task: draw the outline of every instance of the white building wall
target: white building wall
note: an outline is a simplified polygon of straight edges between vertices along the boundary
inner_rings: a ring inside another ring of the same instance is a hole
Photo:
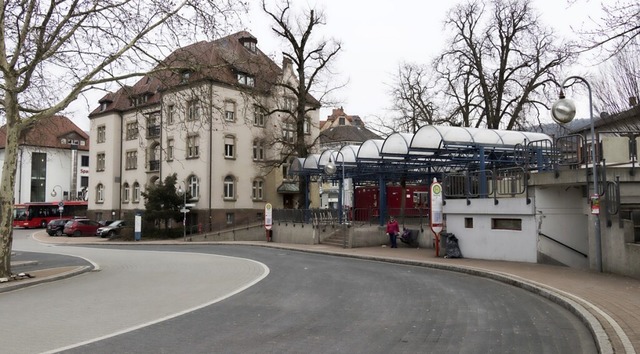
[[[71,149],[64,149],[46,148],[30,146],[22,146],[19,148],[18,163],[15,182],[15,203],[25,203],[31,201],[31,158],[33,152],[45,153],[47,157],[47,165],[45,195],[45,201],[47,202],[63,200],[64,192],[68,193],[69,198],[75,197],[80,189],[80,176],[88,176],[89,172],[86,168],[81,168],[79,159],[77,168],[78,188],[75,192],[70,190],[72,173]],[[2,172],[5,152],[1,149],[0,154],[0,173]],[[78,157],[90,154],[86,151],[78,150]],[[51,193],[55,188],[56,196],[52,196]]]
[[[460,248],[464,257],[469,258],[529,262],[535,263],[537,259],[537,227],[534,212],[534,203],[526,204],[526,199],[522,198],[499,199],[499,205],[494,205],[494,199],[473,199],[468,206],[466,199],[447,199],[443,210],[446,217],[446,231],[454,234],[458,238]],[[492,229],[492,219],[516,219],[521,220],[521,230]],[[465,218],[472,218],[473,228],[465,228]]]

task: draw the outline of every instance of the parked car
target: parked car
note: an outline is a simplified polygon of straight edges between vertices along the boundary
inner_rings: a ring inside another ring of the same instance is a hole
[[[74,219],[67,222],[64,227],[64,234],[69,236],[96,235],[97,230],[101,225],[97,222],[92,220],[86,219]]]
[[[64,218],[65,219],[56,219],[51,221],[47,224],[46,231],[50,236],[59,236],[63,235],[64,227],[67,222],[71,220],[72,219],[68,219]]]
[[[114,236],[119,234],[120,230],[125,226],[125,221],[123,220],[116,220],[105,226],[103,226],[97,229],[96,235],[102,237],[102,238],[109,237],[109,238],[114,237]]]

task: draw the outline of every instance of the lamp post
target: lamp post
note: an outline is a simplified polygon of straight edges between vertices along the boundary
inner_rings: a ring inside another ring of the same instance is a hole
[[[344,157],[341,151],[337,151],[337,155],[342,156],[341,166],[341,170],[342,176],[339,190],[338,201],[339,222],[342,224],[343,238],[343,248],[346,248],[346,232],[345,228],[346,224],[346,220],[344,220],[343,209],[343,198],[345,178]],[[332,161],[330,156],[329,162],[324,166],[324,172],[328,175],[335,175],[337,168],[336,164]]]
[[[583,78],[579,76],[570,76],[562,82],[561,88],[559,96],[559,100],[553,103],[551,111],[552,117],[557,123],[564,124],[570,122],[576,116],[576,108],[575,103],[571,100],[566,98],[562,89],[570,87],[576,82],[582,82],[587,87],[589,95],[590,122],[591,142],[591,152],[593,183],[593,188],[592,203],[599,203],[599,198],[598,175],[596,163],[596,145],[592,98],[592,91],[588,82]],[[599,209],[597,214],[593,208],[591,214],[594,219],[594,225],[596,249],[595,248],[596,267],[597,271],[602,272],[601,230],[600,226]],[[567,85],[568,80],[573,80],[572,84]]]
[[[55,185],[52,190],[50,194],[54,199],[57,195],[56,188],[60,188],[60,193],[63,194],[62,191],[62,187],[59,185]],[[59,215],[59,219],[63,218],[62,217],[63,210],[64,206],[63,207],[63,203],[62,199],[59,203],[59,209],[58,207]]]
[[[182,181],[177,192],[179,196],[183,196],[183,205],[181,210],[180,210],[183,214],[183,242],[186,242],[186,216],[188,211],[189,211],[186,207],[186,197],[187,193],[186,190],[186,186],[184,192],[182,189]]]

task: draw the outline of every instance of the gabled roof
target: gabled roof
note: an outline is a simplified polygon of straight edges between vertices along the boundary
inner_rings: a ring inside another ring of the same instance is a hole
[[[89,151],[89,136],[76,125],[68,118],[64,116],[57,115],[51,117],[38,120],[19,140],[19,144],[29,146],[54,148],[63,149],[70,149],[72,141],[79,140],[85,141],[85,145],[78,145],[78,150]],[[5,148],[6,140],[6,125],[0,128],[0,148]],[[65,143],[62,142],[64,138]]]
[[[132,98],[146,96],[144,102],[137,105],[138,108],[160,102],[162,91],[181,87],[203,81],[208,80],[246,90],[252,90],[262,93],[269,93],[273,86],[281,77],[283,70],[258,48],[253,51],[242,43],[257,43],[257,39],[247,31],[243,31],[212,41],[202,41],[177,49],[166,58],[148,74],[141,78],[137,83],[130,87],[123,87],[114,93],[109,93],[99,100],[102,105],[90,113],[89,117],[109,111],[124,111],[134,108],[131,103]],[[246,74],[255,77],[255,87],[243,85],[238,82],[238,73]],[[309,95],[308,100],[310,105],[319,106],[319,102]]]
[[[333,127],[322,131],[319,133],[320,145],[338,142],[360,143],[370,139],[379,139],[381,137],[366,128],[357,126],[347,125]]]

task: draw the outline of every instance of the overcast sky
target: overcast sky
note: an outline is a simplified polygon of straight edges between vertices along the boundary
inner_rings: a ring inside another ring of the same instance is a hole
[[[389,86],[393,81],[399,64],[404,62],[427,63],[441,51],[447,37],[443,30],[443,22],[448,10],[459,1],[451,0],[430,1],[414,0],[399,0],[391,1],[373,0],[365,1],[323,0],[316,5],[325,12],[327,25],[318,28],[320,35],[327,37],[332,37],[342,42],[343,48],[333,67],[337,81],[342,82],[348,80],[348,85],[335,94],[348,114],[358,115],[367,121],[367,116],[389,116],[388,108],[392,105],[389,99]],[[577,28],[590,21],[600,19],[600,0],[533,0],[532,4],[541,16],[543,23],[565,36],[573,36],[572,27]],[[275,57],[277,64],[281,63],[282,45],[272,32],[270,22],[259,6],[259,0],[251,0],[252,11],[244,25],[246,29],[258,38],[258,46],[264,52]],[[71,106],[66,112],[84,131],[89,129],[87,104],[81,101]],[[583,75],[588,67],[575,67],[567,70],[566,75],[574,74]],[[96,93],[88,98],[93,101],[90,108],[95,108],[102,93]],[[297,6],[313,6],[313,1],[291,0]],[[325,119],[333,107],[323,107],[319,119]]]

